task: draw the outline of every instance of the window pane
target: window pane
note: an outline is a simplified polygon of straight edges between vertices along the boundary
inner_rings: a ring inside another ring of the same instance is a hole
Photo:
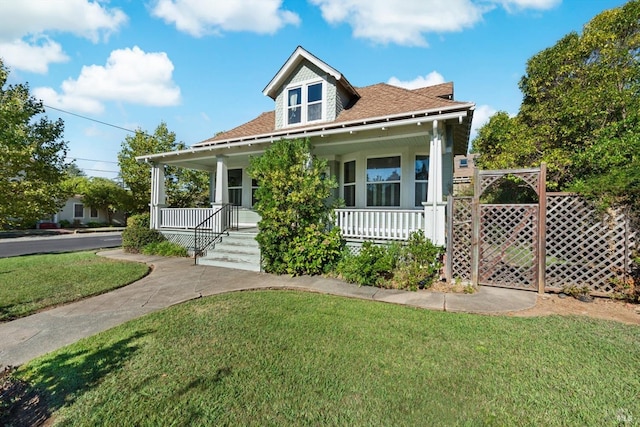
[[[229,203],[236,206],[241,206],[242,204],[242,190],[241,188],[238,188],[234,189],[229,189]]]
[[[381,183],[377,184],[367,184],[367,206],[400,206],[400,183]]]
[[[288,124],[293,124],[300,123],[301,121],[301,107],[290,107],[288,111]]]
[[[394,156],[396,157],[374,158],[367,159],[367,182],[399,181],[401,180],[400,160],[400,156]]]
[[[307,121],[311,121],[320,120],[322,119],[322,103],[318,103],[314,104],[308,105],[308,116]]]
[[[92,207],[90,213],[90,217],[93,218],[97,218],[98,216],[98,211],[97,209]]]
[[[423,155],[417,155],[415,162],[415,181],[423,181],[428,180],[429,160],[429,156]]]
[[[307,102],[310,103],[323,100],[322,99],[322,83],[319,83],[308,86],[308,91]]]
[[[74,204],[74,217],[77,218],[83,218],[84,216],[84,205],[82,204]]]
[[[351,207],[355,206],[355,185],[346,185],[348,186],[344,186],[344,198],[345,204],[347,207]]]
[[[229,169],[228,172],[228,187],[241,187],[242,185],[242,169]]]
[[[344,162],[344,183],[354,183],[355,181],[355,174],[356,170],[355,165],[355,161]]]
[[[288,105],[289,107],[302,105],[301,104],[302,100],[301,99],[301,88],[297,88],[293,89],[288,90]]]
[[[415,206],[422,206],[422,202],[426,202],[427,196],[428,183],[424,182],[417,182],[415,185]]]
[[[468,160],[469,159],[464,158],[460,159],[459,167],[461,168],[465,168],[468,167]]]

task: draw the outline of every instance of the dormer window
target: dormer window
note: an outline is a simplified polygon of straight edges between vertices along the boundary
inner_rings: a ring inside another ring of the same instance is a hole
[[[323,82],[315,82],[289,88],[286,92],[287,112],[287,125],[292,125],[303,124],[323,120],[324,111],[323,104]]]

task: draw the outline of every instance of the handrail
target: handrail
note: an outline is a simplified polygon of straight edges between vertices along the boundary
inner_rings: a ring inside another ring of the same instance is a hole
[[[194,230],[194,263],[197,264],[197,258],[202,255],[207,248],[221,240],[222,235],[226,233],[228,236],[228,230],[233,229],[238,230],[238,206],[231,204],[224,204],[207,218],[197,225]]]

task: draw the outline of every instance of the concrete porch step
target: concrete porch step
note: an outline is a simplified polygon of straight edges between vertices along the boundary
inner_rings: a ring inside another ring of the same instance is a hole
[[[223,236],[221,241],[217,243],[214,247],[207,250],[205,255],[198,258],[197,263],[201,265],[207,265],[253,271],[260,271],[260,251],[259,246],[255,238],[257,233],[253,232],[244,232],[230,231],[228,236]]]

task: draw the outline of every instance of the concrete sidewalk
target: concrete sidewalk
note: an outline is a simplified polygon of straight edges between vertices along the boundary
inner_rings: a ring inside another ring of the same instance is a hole
[[[195,266],[190,258],[170,258],[128,254],[118,249],[100,252],[99,255],[111,258],[148,263],[154,270],[146,277],[132,284],[105,294],[85,299],[0,325],[0,368],[9,365],[16,366],[54,350],[148,313],[200,297],[242,290],[261,289],[297,289],[328,294],[400,304],[434,310],[476,313],[503,313],[522,310],[535,306],[537,298],[537,293],[508,289],[483,287],[475,294],[449,294],[425,291],[411,292],[353,285],[338,280],[315,276],[292,277],[207,266]]]

